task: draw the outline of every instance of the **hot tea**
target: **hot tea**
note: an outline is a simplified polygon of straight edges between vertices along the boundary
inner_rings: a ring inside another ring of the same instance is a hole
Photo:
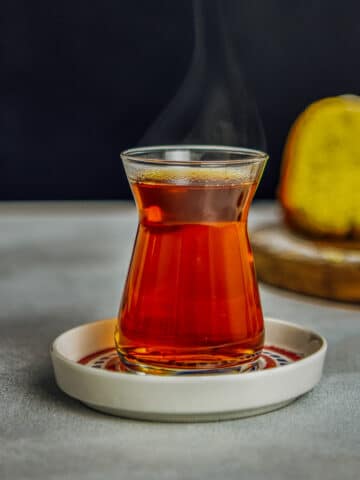
[[[158,175],[147,175],[144,179],[130,181],[139,212],[139,224],[133,254],[119,313],[116,341],[118,351],[125,364],[134,369],[159,373],[168,371],[205,371],[252,365],[258,358],[263,344],[264,328],[252,253],[247,233],[247,213],[258,183],[257,178],[244,180],[241,176],[225,177],[218,173],[201,177],[201,168],[195,175],[187,173],[167,178],[165,171]]]

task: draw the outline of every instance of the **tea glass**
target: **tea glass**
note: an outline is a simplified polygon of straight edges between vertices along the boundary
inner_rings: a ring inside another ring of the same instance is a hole
[[[130,371],[154,374],[169,374],[243,372],[256,367],[263,346],[264,324],[252,252],[247,231],[248,212],[268,157],[264,152],[243,148],[175,145],[130,149],[121,154],[127,177],[137,205],[139,220],[134,247],[120,307],[115,335],[116,348],[123,363]]]

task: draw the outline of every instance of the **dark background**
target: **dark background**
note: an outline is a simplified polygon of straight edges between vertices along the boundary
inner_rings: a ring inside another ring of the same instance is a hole
[[[40,199],[98,199],[127,198],[130,194],[118,156],[122,149],[136,145],[150,125],[175,94],[188,68],[194,43],[192,0],[70,0],[1,0],[0,7],[0,198],[5,200]],[[267,148],[271,157],[258,194],[259,198],[274,196],[278,176],[281,153],[288,130],[297,115],[311,102],[322,97],[345,93],[358,93],[360,78],[359,46],[360,34],[360,2],[356,0],[285,1],[281,0],[222,0],[234,5],[235,37],[242,67],[259,107],[267,139]],[[207,0],[208,9],[213,8],[213,0]]]

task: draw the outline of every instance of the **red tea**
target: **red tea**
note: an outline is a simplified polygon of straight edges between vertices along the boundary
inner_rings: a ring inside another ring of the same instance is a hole
[[[263,345],[263,319],[255,274],[253,259],[247,233],[247,212],[256,188],[256,183],[233,185],[183,185],[160,183],[139,182],[131,184],[139,211],[140,217],[136,240],[119,314],[116,342],[119,353],[125,363],[136,368],[148,367],[158,369],[203,370],[226,368],[256,361]]]

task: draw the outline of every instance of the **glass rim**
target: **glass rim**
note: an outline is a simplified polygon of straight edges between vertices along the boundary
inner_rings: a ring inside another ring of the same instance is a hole
[[[167,145],[144,147],[137,147],[125,150],[120,154],[121,160],[136,162],[134,163],[174,166],[225,166],[229,165],[254,164],[264,162],[268,160],[269,156],[268,154],[260,150],[249,148],[218,145],[195,145],[179,144],[177,145]],[[206,153],[214,153],[218,152],[235,155],[235,158],[227,159],[195,160],[165,159],[156,157],[156,152],[161,153],[169,151],[182,151],[192,151]],[[141,156],[149,153],[154,153],[154,157]],[[242,156],[236,159],[236,155]]]

